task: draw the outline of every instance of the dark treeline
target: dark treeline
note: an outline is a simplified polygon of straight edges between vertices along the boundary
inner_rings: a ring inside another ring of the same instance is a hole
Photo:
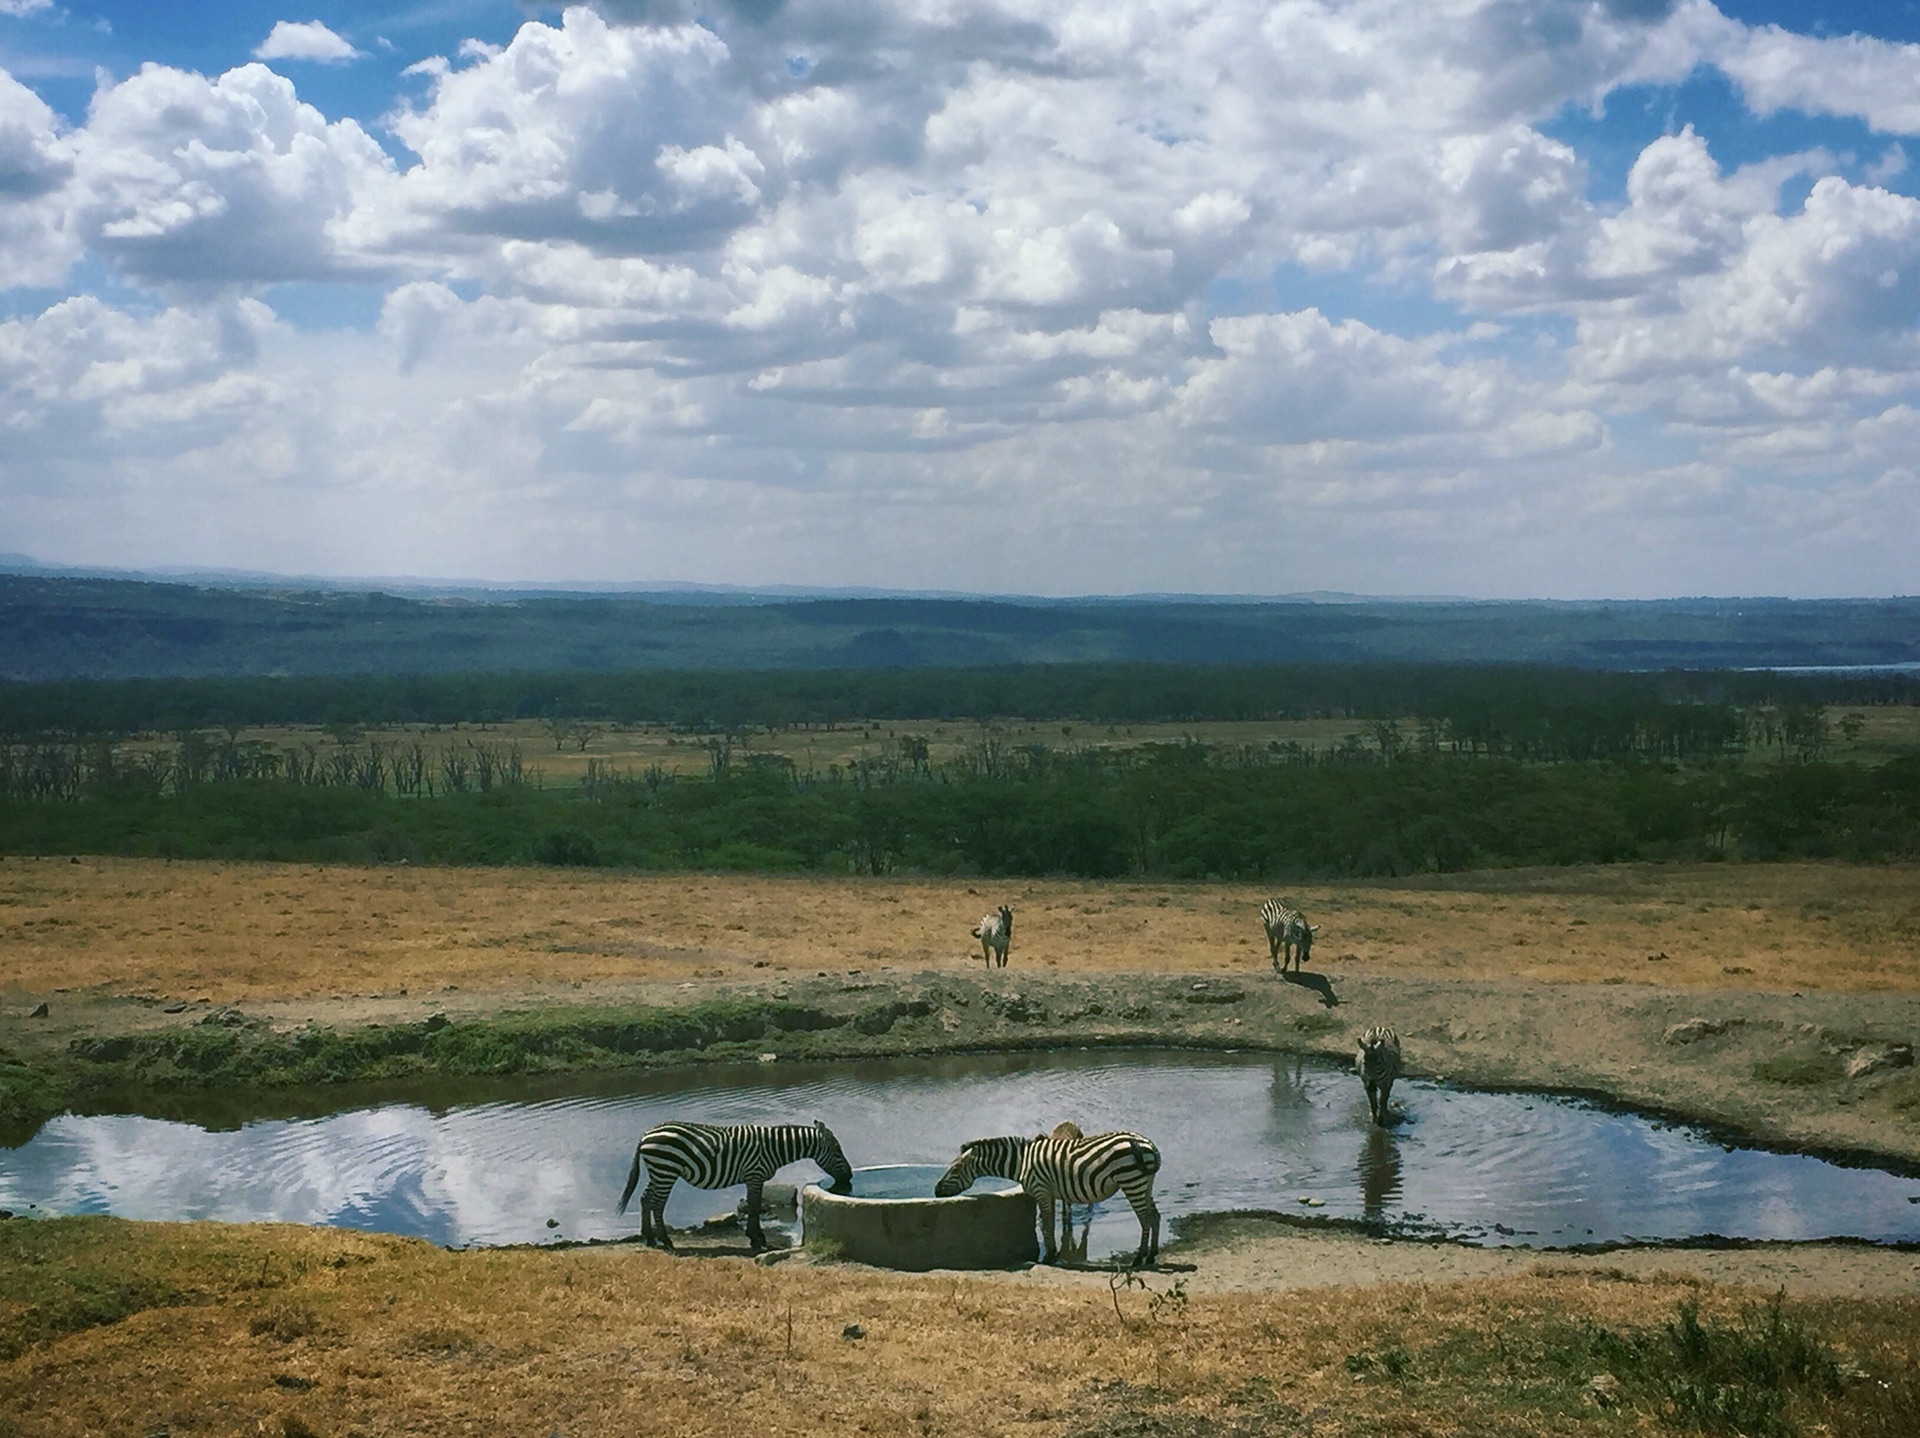
[[[1806,675],[1738,671],[1619,673],[1541,667],[1391,664],[1243,665],[1089,664],[967,669],[880,669],[701,672],[592,672],[0,682],[0,736],[77,738],[265,725],[439,725],[560,717],[713,731],[837,724],[852,721],[982,721],[1003,717],[1133,723],[1325,718],[1429,720],[1446,724],[1461,745],[1531,757],[1585,759],[1623,753],[1693,754],[1720,746],[1738,734],[1741,713],[1769,703],[1782,709],[1920,702],[1920,675],[1883,672]]]
[[[904,752],[897,762],[805,776],[772,754],[715,766],[710,777],[600,774],[578,786],[546,790],[497,774],[495,784],[413,799],[371,786],[238,778],[166,791],[131,774],[85,788],[72,803],[0,797],[0,852],[369,862],[518,863],[878,873],[1261,878],[1390,875],[1484,867],[1676,859],[1901,858],[1920,856],[1920,757],[1874,766],[1820,763],[1674,765],[1643,760],[1545,765],[1504,758],[1372,753],[1309,762],[1280,748],[1231,750],[1184,743],[1121,751],[986,750],[963,763],[929,767]]]

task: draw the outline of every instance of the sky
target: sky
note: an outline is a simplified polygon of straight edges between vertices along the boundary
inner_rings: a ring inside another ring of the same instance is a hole
[[[0,550],[55,564],[522,582],[858,586],[1031,594],[1355,592],[1490,597],[1863,596],[1920,593],[1920,12],[1913,1],[1667,0],[612,0],[566,9],[501,1],[0,0]]]

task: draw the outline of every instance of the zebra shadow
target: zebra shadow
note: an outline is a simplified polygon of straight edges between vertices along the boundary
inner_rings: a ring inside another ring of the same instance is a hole
[[[1319,973],[1295,970],[1281,974],[1284,981],[1310,990],[1319,996],[1323,1007],[1331,1008],[1339,1005],[1339,1001],[1333,989],[1330,979]]]

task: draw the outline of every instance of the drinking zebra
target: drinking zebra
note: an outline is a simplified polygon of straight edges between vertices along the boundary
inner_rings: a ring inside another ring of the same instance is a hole
[[[1006,966],[1013,922],[1013,911],[1007,905],[1001,905],[997,913],[984,916],[971,932],[981,942],[983,957],[988,967],[993,967],[996,953],[999,967]]]
[[[1151,1141],[1135,1133],[1113,1132],[1084,1136],[1073,1125],[1063,1125],[1051,1136],[1005,1136],[969,1141],[935,1187],[935,1196],[950,1197],[963,1192],[983,1175],[1015,1179],[1039,1206],[1046,1262],[1055,1263],[1061,1246],[1055,1239],[1054,1208],[1056,1201],[1063,1205],[1062,1243],[1070,1242],[1070,1208],[1073,1203],[1095,1204],[1123,1191],[1142,1227],[1135,1263],[1150,1263],[1158,1256],[1160,1215],[1153,1201],[1153,1181],[1161,1166],[1161,1154]]]
[[[1372,1025],[1357,1042],[1356,1068],[1364,1082],[1372,1120],[1375,1125],[1386,1126],[1389,1096],[1394,1082],[1401,1072],[1402,1062],[1399,1036],[1392,1028]]]
[[[745,1182],[747,1189],[747,1231],[753,1253],[767,1247],[760,1221],[764,1183],[780,1168],[802,1159],[813,1159],[830,1177],[829,1192],[852,1193],[853,1171],[833,1133],[818,1120],[810,1126],[745,1124],[722,1126],[674,1121],[654,1126],[641,1138],[616,1212],[624,1214],[638,1184],[644,1162],[649,1180],[642,1196],[642,1238],[645,1243],[672,1250],[663,1210],[676,1180],[684,1180],[695,1188],[718,1189]]]
[[[1284,974],[1290,957],[1297,972],[1310,955],[1313,936],[1319,927],[1307,923],[1304,915],[1279,899],[1270,899],[1262,904],[1260,914],[1270,947],[1270,959],[1276,972]]]

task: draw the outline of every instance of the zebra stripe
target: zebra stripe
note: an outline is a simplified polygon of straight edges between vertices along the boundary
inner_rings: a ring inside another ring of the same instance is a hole
[[[1157,1258],[1161,1218],[1153,1199],[1153,1181],[1161,1166],[1161,1153],[1149,1139],[1128,1131],[1082,1136],[1073,1125],[1061,1125],[1052,1137],[1005,1136],[969,1141],[935,1187],[935,1196],[950,1197],[962,1192],[982,1176],[994,1175],[1015,1180],[1039,1205],[1046,1262],[1055,1262],[1059,1252],[1054,1229],[1054,1204],[1099,1203],[1117,1192],[1123,1192],[1141,1224],[1141,1241],[1134,1262],[1147,1263]],[[1069,1238],[1070,1212],[1063,1212],[1062,1243]]]
[[[1389,1096],[1394,1082],[1402,1070],[1401,1040],[1394,1029],[1382,1026],[1373,1026],[1368,1028],[1357,1042],[1356,1068],[1363,1080],[1373,1124],[1384,1127],[1387,1122]]]
[[[653,1127],[641,1138],[616,1212],[624,1214],[637,1186],[644,1166],[649,1180],[642,1196],[642,1242],[672,1249],[663,1212],[675,1181],[684,1180],[694,1188],[715,1189],[747,1184],[747,1232],[754,1253],[766,1247],[760,1219],[764,1183],[782,1166],[804,1159],[812,1159],[831,1177],[830,1192],[852,1193],[853,1171],[833,1133],[819,1120],[811,1125],[713,1125],[672,1121]]]
[[[1309,925],[1303,914],[1278,898],[1265,901],[1260,908],[1261,919],[1270,945],[1270,958],[1276,973],[1285,973],[1290,958],[1297,972],[1310,956],[1312,940],[1318,926]]]
[[[984,916],[972,931],[973,936],[980,940],[984,959],[988,967],[992,967],[997,953],[999,967],[1006,966],[1013,922],[1013,910],[1002,904],[997,913]]]

